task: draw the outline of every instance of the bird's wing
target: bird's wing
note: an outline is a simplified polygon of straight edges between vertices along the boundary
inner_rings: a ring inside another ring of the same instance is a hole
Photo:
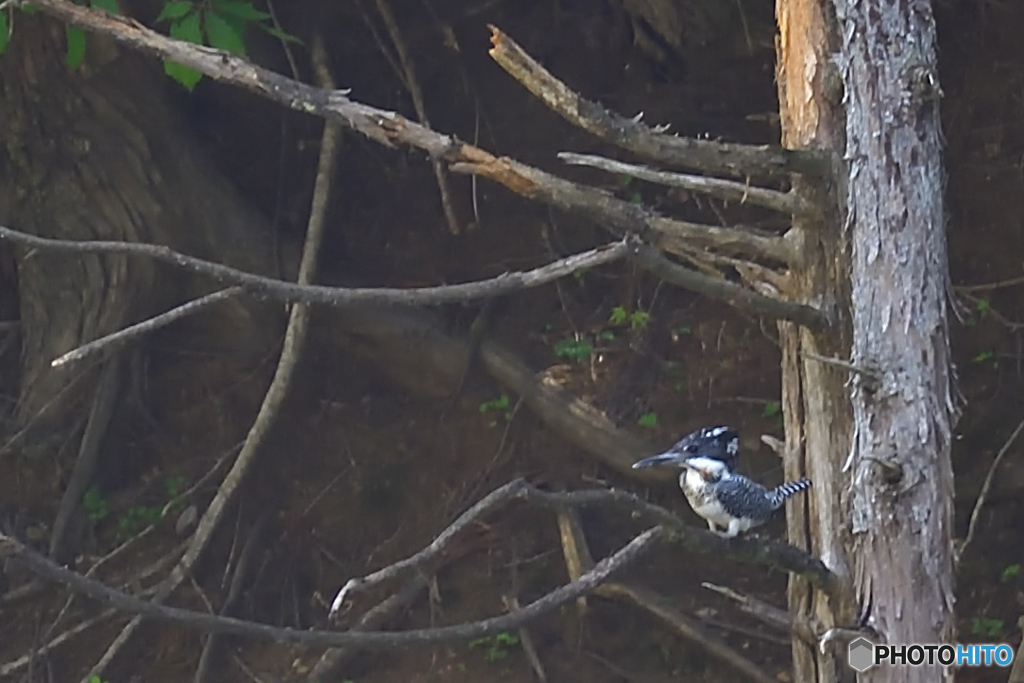
[[[724,510],[733,517],[749,517],[757,519],[766,519],[774,511],[765,488],[755,482],[739,475],[734,475],[723,479],[716,486],[716,494]]]

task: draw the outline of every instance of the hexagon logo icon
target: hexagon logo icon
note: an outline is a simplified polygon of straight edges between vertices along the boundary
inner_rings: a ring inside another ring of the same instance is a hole
[[[863,672],[873,666],[873,656],[874,644],[863,636],[849,643],[848,662],[851,667],[858,672]]]

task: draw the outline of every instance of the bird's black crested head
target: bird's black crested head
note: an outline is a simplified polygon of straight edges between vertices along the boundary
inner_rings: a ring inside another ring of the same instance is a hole
[[[739,437],[737,432],[729,427],[717,426],[698,430],[683,437],[668,451],[677,454],[685,458],[702,457],[717,460],[725,464],[729,471],[734,471],[739,447]]]

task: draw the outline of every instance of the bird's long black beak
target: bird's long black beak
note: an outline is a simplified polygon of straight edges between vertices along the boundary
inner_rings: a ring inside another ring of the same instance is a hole
[[[676,453],[669,452],[649,457],[635,462],[632,466],[633,469],[638,469],[667,464],[674,465],[681,468],[686,466],[686,458]]]

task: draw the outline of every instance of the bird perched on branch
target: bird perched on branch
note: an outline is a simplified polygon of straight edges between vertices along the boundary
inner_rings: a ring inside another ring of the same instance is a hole
[[[739,439],[737,432],[727,427],[721,426],[698,430],[684,437],[667,452],[638,461],[632,467],[639,468],[668,464],[684,468],[679,478],[679,484],[689,503],[696,513],[707,520],[710,530],[717,532],[716,525],[725,528],[724,536],[731,537],[767,521],[793,495],[810,487],[812,483],[806,479],[785,483],[771,490],[752,480],[734,472],[738,453]]]

